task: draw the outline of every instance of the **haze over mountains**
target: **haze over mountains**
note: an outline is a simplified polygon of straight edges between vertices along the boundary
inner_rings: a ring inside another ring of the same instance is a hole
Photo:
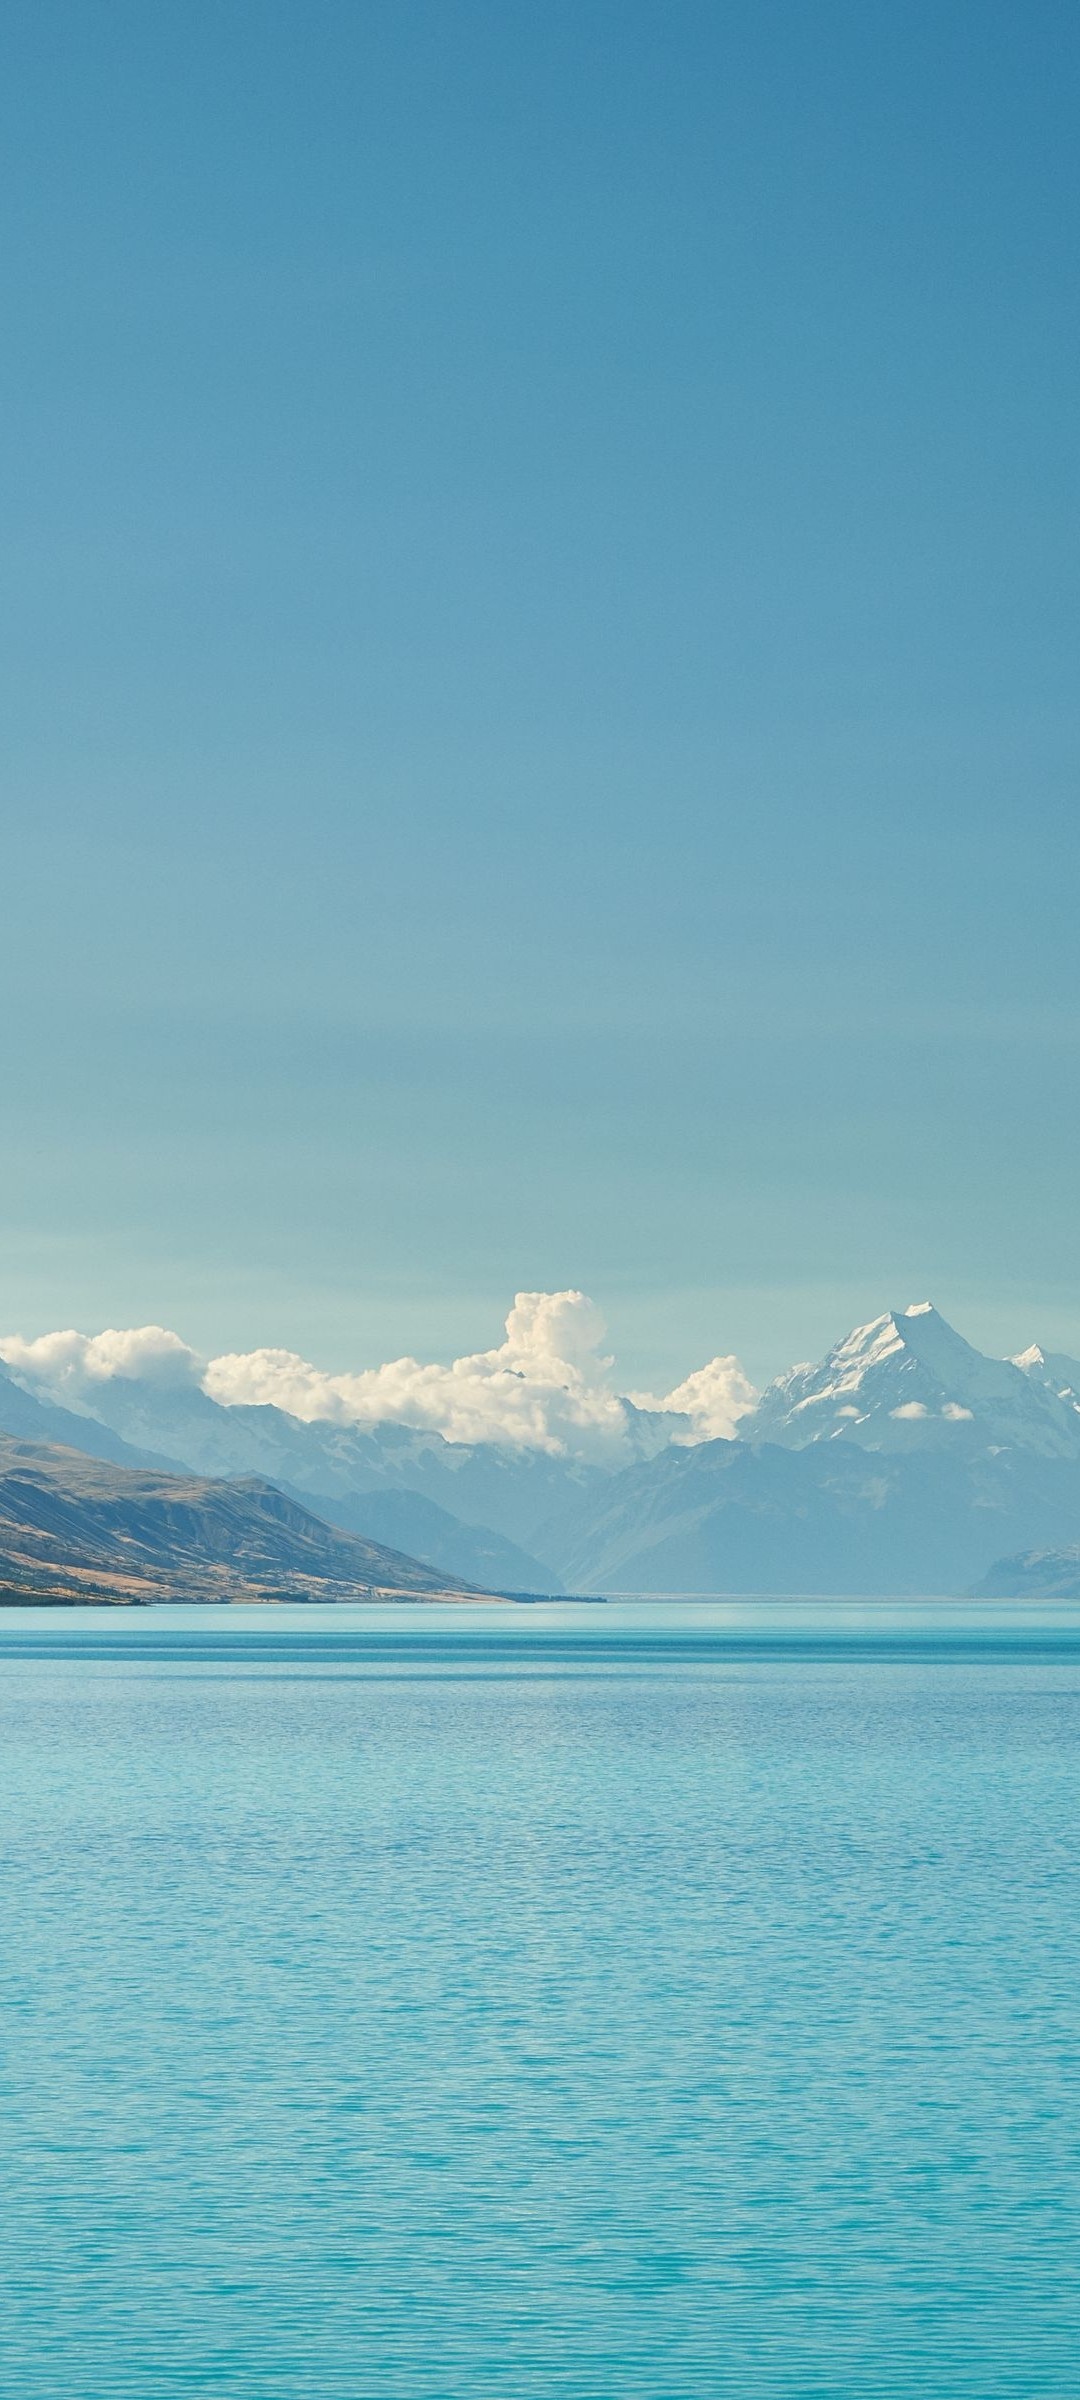
[[[663,1398],[614,1390],[599,1315],[581,1293],[518,1296],[501,1348],[442,1368],[406,1360],[356,1376],[330,1376],[281,1350],[201,1363],[177,1335],[155,1327],[89,1337],[72,1333],[0,1341],[0,1432],[125,1463],[211,1478],[258,1478],[342,1532],[404,1552],[436,1575],[506,1591],[966,1591],[996,1572],[1001,1559],[1080,1544],[1080,1362],[1033,1347],[1009,1361],[979,1353],[926,1302],[886,1313],[842,1338],[819,1364],[797,1366],[757,1395],[734,1358],[718,1358]],[[484,1438],[461,1439],[464,1426],[479,1424]]]
[[[461,1585],[379,1544],[331,1528],[260,1478],[210,1480],[107,1462],[65,1447],[33,1444],[0,1435],[0,1598],[14,1602],[144,1604],[156,1601],[299,1602],[369,1599],[461,1601],[495,1597]]]

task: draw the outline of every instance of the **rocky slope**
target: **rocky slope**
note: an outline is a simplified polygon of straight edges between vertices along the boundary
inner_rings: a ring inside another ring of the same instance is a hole
[[[69,1449],[36,1445],[3,1436],[0,1440],[0,1598],[9,1602],[296,1601],[375,1599],[460,1601],[492,1597],[361,1536],[331,1528],[262,1479],[211,1480],[115,1465]]]
[[[195,1387],[163,1387],[116,1375],[101,1381],[92,1392],[93,1417],[43,1403],[11,1384],[21,1414],[9,1424],[4,1415],[5,1389],[0,1381],[0,1427],[33,1440],[57,1440],[123,1462],[152,1461],[207,1477],[263,1476],[329,1522],[400,1549],[451,1577],[522,1590],[560,1589],[555,1571],[530,1551],[527,1534],[510,1529],[549,1513],[561,1485],[559,1462],[529,1458],[519,1463],[491,1446],[450,1445],[441,1436],[392,1425],[366,1429],[329,1422],[305,1422],[272,1405],[223,1406]],[[487,1522],[485,1502],[496,1512]]]

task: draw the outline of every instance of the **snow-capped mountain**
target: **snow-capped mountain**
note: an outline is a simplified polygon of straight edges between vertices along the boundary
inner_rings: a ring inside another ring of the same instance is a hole
[[[728,1592],[966,1593],[1003,1553],[1080,1542],[1080,1407],[1072,1397],[1080,1367],[1056,1354],[1027,1353],[1018,1361],[992,1359],[975,1350],[926,1302],[855,1328],[816,1365],[799,1366],[769,1386],[755,1411],[741,1420],[734,1439],[674,1444],[648,1464],[607,1475],[540,1536],[571,1589],[665,1593]]]
[[[262,1476],[326,1520],[489,1588],[613,1590],[966,1590],[1002,1553],[1080,1540],[1080,1363],[1034,1346],[1012,1361],[983,1356],[925,1302],[854,1328],[819,1361],[781,1375],[722,1438],[694,1438],[707,1417],[605,1397],[608,1421],[622,1411],[618,1448],[599,1457],[518,1438],[449,1438],[425,1423],[292,1414],[286,1405],[215,1395],[178,1338],[153,1328],[156,1361],[181,1353],[178,1373],[129,1373],[124,1365],[44,1383],[21,1344],[22,1365],[0,1370],[0,1428],[121,1458],[136,1455],[210,1477]],[[143,1337],[107,1336],[125,1358]],[[545,1360],[546,1393],[557,1371]],[[736,1361],[715,1361],[729,1378]]]
[[[1037,1345],[1033,1345],[1011,1361],[1032,1380],[1053,1391],[1060,1399],[1080,1412],[1080,1362],[1062,1353],[1045,1352]]]
[[[768,1386],[756,1410],[738,1425],[739,1439],[798,1448],[820,1442],[848,1441],[872,1450],[1021,1448],[1049,1457],[1080,1458],[1080,1409],[1027,1362],[1043,1354],[1026,1352],[1020,1361],[992,1359],[973,1348],[927,1301],[890,1312],[849,1333],[816,1365],[800,1365]]]

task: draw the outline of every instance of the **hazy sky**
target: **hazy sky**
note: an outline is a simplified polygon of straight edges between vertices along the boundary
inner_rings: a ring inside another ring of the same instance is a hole
[[[1080,1344],[1077,516],[1080,21],[1073,0],[654,0],[346,0],[6,0],[2,74],[4,773],[2,1326],[166,1322],[206,1350],[282,1341],[333,1367],[494,1342],[514,1289],[583,1285],[602,1305],[626,1380],[663,1384],[733,1347],[759,1377],[884,1306],[930,1295],[977,1341]]]

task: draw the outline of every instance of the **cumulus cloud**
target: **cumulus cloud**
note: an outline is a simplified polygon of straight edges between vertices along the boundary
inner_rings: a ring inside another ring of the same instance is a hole
[[[662,1399],[634,1394],[636,1405],[683,1416],[688,1420],[687,1430],[675,1438],[694,1443],[719,1438],[732,1438],[739,1420],[753,1410],[760,1395],[746,1376],[736,1356],[719,1355],[694,1372]]]
[[[86,1336],[69,1330],[32,1339],[0,1338],[0,1356],[23,1383],[93,1414],[95,1386],[114,1376],[167,1386],[199,1384],[220,1405],[272,1404],[301,1419],[368,1427],[384,1421],[436,1432],[452,1442],[485,1442],[615,1464],[641,1450],[641,1430],[613,1382],[613,1360],[604,1352],[605,1323],[595,1303],[580,1291],[517,1294],[500,1345],[441,1366],[404,1357],[361,1372],[327,1373],[297,1353],[277,1347],[220,1355],[206,1364],[177,1335],[157,1326]],[[635,1394],[633,1406],[671,1418],[671,1439],[686,1442],[728,1435],[757,1397],[734,1357],[717,1357],[663,1398]]]
[[[456,1442],[490,1441],[511,1447],[600,1458],[618,1453],[626,1445],[627,1413],[609,1380],[612,1361],[601,1353],[605,1324],[593,1301],[578,1291],[518,1294],[506,1322],[506,1340],[495,1349],[461,1357],[449,1365],[426,1364],[407,1356],[366,1371],[330,1375],[290,1351],[271,1349],[217,1357],[207,1369],[203,1387],[219,1403],[271,1402],[306,1420],[323,1419],[362,1425],[390,1421],[437,1432]]]
[[[0,1357],[21,1382],[44,1386],[54,1397],[75,1405],[87,1387],[119,1376],[166,1386],[198,1382],[202,1366],[195,1353],[173,1332],[157,1325],[124,1330],[109,1329],[90,1337],[71,1329],[49,1333],[28,1341],[19,1336],[0,1337]]]

